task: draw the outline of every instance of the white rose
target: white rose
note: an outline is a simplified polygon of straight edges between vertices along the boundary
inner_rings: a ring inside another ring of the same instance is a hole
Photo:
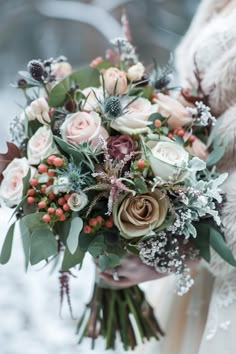
[[[48,127],[44,126],[39,128],[36,132],[30,139],[28,142],[27,153],[29,163],[33,165],[38,164],[44,159],[48,157],[50,155],[55,153],[59,153],[53,141],[53,136],[51,131]]]
[[[0,197],[5,203],[8,207],[12,207],[18,204],[21,200],[23,196],[23,179],[28,173],[30,168],[28,160],[25,158],[14,158],[11,162],[3,172],[3,179],[0,188]]]
[[[29,120],[38,120],[41,124],[45,124],[50,123],[51,120],[49,114],[49,106],[45,98],[41,97],[31,102],[30,106],[27,107],[25,111],[26,115],[27,116]]]
[[[188,164],[189,156],[188,152],[183,148],[177,144],[173,142],[151,142],[148,144],[151,149],[152,154],[150,155],[149,160],[152,169],[154,174],[159,177],[166,181],[172,181],[175,183],[181,180],[186,177]]]
[[[128,69],[128,75],[127,75],[129,80],[131,81],[135,81],[139,80],[143,77],[145,69],[142,63],[140,62],[138,62],[138,63],[132,66]]]
[[[150,101],[144,98],[137,98],[135,101],[133,96],[126,98],[122,99],[122,104],[125,114],[113,120],[111,124],[112,128],[124,134],[134,135],[144,133],[149,131],[148,125],[152,124],[148,120],[149,116],[156,111],[156,106],[151,104]],[[128,103],[134,100],[131,104]]]
[[[88,203],[88,198],[86,194],[82,192],[80,193],[72,193],[67,202],[69,206],[72,211],[79,211],[83,209]]]
[[[84,103],[82,106],[83,110],[88,111],[95,111],[99,108],[99,104],[98,100],[103,100],[103,92],[101,88],[91,87],[87,87],[89,88],[85,88],[82,92],[86,98],[84,101]]]
[[[71,65],[67,62],[61,62],[57,63],[53,63],[52,66],[52,70],[51,75],[55,76],[57,80],[61,80],[72,73],[72,69]]]

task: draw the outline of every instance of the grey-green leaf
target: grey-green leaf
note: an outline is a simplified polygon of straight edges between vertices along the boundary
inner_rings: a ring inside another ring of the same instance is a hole
[[[73,254],[75,253],[78,246],[79,240],[79,236],[83,226],[83,222],[81,218],[80,217],[76,217],[71,221],[71,225],[69,234],[67,240],[67,246],[71,254]]]
[[[14,235],[15,223],[13,223],[9,228],[4,241],[1,252],[0,259],[0,263],[2,264],[6,264],[9,260],[11,255],[13,239]]]
[[[28,228],[24,222],[23,223],[21,218],[20,223],[20,229],[22,244],[25,257],[25,268],[27,271],[28,267],[30,254],[30,246],[31,234]]]
[[[98,260],[99,265],[102,271],[104,271],[108,268],[114,268],[120,264],[120,257],[114,254],[108,254],[106,255],[101,255]]]
[[[65,248],[62,264],[62,268],[61,266],[62,271],[66,271],[75,266],[82,263],[85,253],[78,247],[75,253],[73,254],[71,254],[67,247],[66,250]]]
[[[227,244],[224,240],[222,236],[216,229],[212,228],[210,230],[210,243],[212,248],[227,262],[231,265],[235,267],[236,267],[236,260],[232,252]]]
[[[43,260],[46,260],[51,256],[55,255],[57,252],[57,242],[54,235],[53,234],[50,230],[51,229],[44,227],[46,228],[41,228],[35,229],[32,233],[30,247],[30,261],[31,265],[34,265],[38,263]]]

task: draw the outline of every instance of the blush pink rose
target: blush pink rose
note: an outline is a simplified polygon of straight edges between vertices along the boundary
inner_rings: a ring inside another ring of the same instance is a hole
[[[28,160],[25,158],[14,158],[11,162],[3,172],[3,180],[1,184],[0,191],[0,197],[8,207],[12,207],[18,204],[21,200],[23,196],[23,178],[28,174],[30,167]]]
[[[56,76],[54,77],[58,80],[63,80],[64,78],[72,73],[72,68],[70,64],[66,62],[58,62],[60,63],[56,63],[52,64],[52,70],[51,75]]]
[[[107,69],[104,74],[104,79],[105,89],[109,95],[120,95],[124,94],[127,90],[128,87],[126,73],[114,67],[110,67],[112,68]]]
[[[49,106],[45,98],[43,97],[41,97],[31,102],[31,104],[27,107],[25,111],[26,115],[28,118],[28,120],[38,120],[41,124],[45,124],[50,123],[51,119],[49,113]]]
[[[77,112],[67,117],[64,122],[60,128],[63,140],[73,145],[76,145],[88,141],[90,142],[97,137],[100,131],[101,123],[101,119],[99,115],[95,112],[89,112],[91,113],[83,112]]]
[[[53,140],[53,136],[51,131],[48,127],[44,126],[39,128],[33,136],[32,136],[28,142],[27,150],[27,154],[29,162],[29,163],[33,165],[38,164],[44,159],[48,157],[50,155],[58,152]]]

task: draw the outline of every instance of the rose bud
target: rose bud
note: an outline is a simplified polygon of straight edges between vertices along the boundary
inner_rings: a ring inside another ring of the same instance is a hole
[[[114,67],[111,67],[105,71],[104,76],[105,89],[109,95],[120,95],[124,94],[127,90],[128,86],[127,82],[126,73]]]

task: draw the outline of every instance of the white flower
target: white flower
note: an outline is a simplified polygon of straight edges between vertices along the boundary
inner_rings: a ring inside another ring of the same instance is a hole
[[[144,98],[137,98],[135,101],[133,96],[126,98],[122,99],[122,104],[124,111],[125,109],[125,114],[113,120],[111,124],[112,128],[124,134],[134,135],[144,133],[149,131],[148,125],[152,124],[147,120],[151,114],[155,112],[156,107],[150,103],[150,101]],[[131,104],[128,103],[134,100]]]
[[[83,209],[88,203],[88,198],[86,194],[82,192],[80,193],[75,193],[71,194],[71,195],[67,202],[69,206],[72,211],[79,211]]]
[[[30,164],[34,165],[35,164],[39,164],[42,160],[46,158],[50,155],[55,153],[59,153],[53,141],[53,136],[51,131],[48,127],[44,126],[39,128],[36,132],[30,139],[28,142],[27,153],[28,159]]]
[[[103,93],[101,88],[91,87],[87,87],[82,91],[83,95],[87,98],[84,100],[84,104],[82,106],[83,110],[88,111],[95,111],[99,108],[99,104],[98,100],[102,100],[103,98]]]
[[[128,69],[128,75],[127,75],[129,80],[131,81],[135,81],[140,80],[143,76],[145,69],[142,63],[140,62],[138,62],[138,63],[132,66]]]
[[[52,66],[52,70],[51,75],[55,76],[57,80],[61,80],[72,73],[72,69],[71,65],[67,62],[61,62],[57,63],[53,63]]]
[[[69,188],[70,186],[68,177],[64,176],[65,177],[61,176],[59,177],[54,179],[54,182],[52,186],[49,187],[52,187],[53,194],[65,193],[69,191]]]
[[[42,124],[46,124],[50,123],[51,120],[49,114],[49,106],[45,98],[41,97],[31,102],[30,106],[27,107],[25,111],[26,115],[27,116],[29,120],[37,120]]]
[[[8,207],[12,207],[18,204],[21,200],[23,196],[23,178],[28,174],[30,167],[28,160],[24,157],[25,158],[14,158],[11,162],[3,172],[3,179],[0,188],[0,197],[5,203]]]
[[[176,183],[183,179],[187,174],[187,168],[188,164],[189,156],[188,152],[183,148],[177,144],[173,142],[168,142],[152,142],[148,143],[149,148],[151,148],[151,153],[149,157],[150,164],[153,171],[154,175],[162,178],[163,180]]]

